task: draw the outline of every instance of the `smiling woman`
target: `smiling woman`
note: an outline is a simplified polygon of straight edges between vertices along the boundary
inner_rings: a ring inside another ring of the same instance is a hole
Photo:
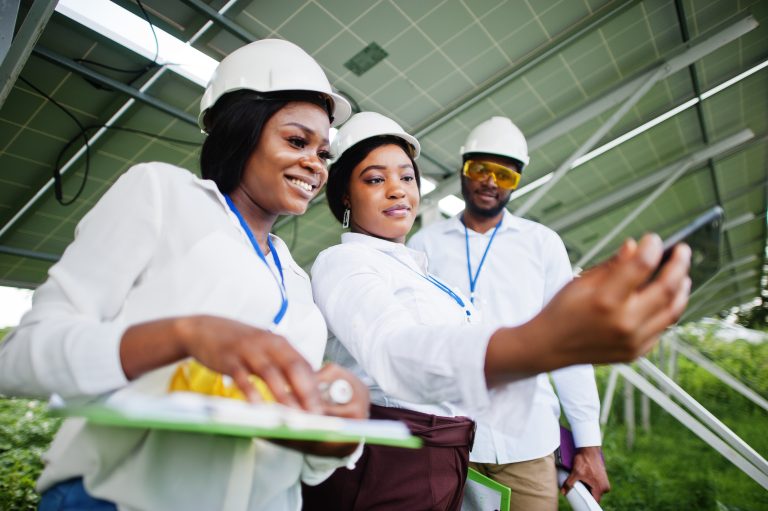
[[[425,446],[419,450],[398,450],[368,444],[354,471],[338,471],[318,487],[304,487],[305,510],[429,509],[458,510],[461,505],[470,449],[474,440],[474,422],[466,416],[476,416],[491,407],[491,392],[503,386],[510,416],[526,417],[535,380],[522,377],[574,364],[631,360],[652,346],[657,334],[682,312],[688,293],[686,270],[690,251],[685,247],[678,248],[670,265],[648,285],[648,280],[662,253],[659,237],[646,237],[639,245],[627,242],[615,259],[566,286],[539,315],[522,325],[508,329],[482,323],[478,312],[467,298],[428,272],[426,255],[402,244],[418,213],[418,142],[391,119],[369,111],[353,116],[339,131],[331,147],[338,157],[331,167],[326,198],[335,217],[353,231],[342,235],[341,244],[320,252],[312,268],[314,297],[335,337],[329,344],[325,356],[350,368],[368,384],[371,395],[371,418],[403,420]],[[477,188],[483,210],[503,207],[505,196],[483,185]],[[515,169],[496,165],[489,169],[483,181],[508,179]],[[512,420],[507,431],[514,436],[524,426]]]
[[[201,101],[200,126],[208,133],[201,152],[202,180],[184,169],[158,162],[138,164],[122,175],[78,225],[76,237],[36,293],[34,306],[0,348],[0,392],[9,395],[46,397],[55,392],[65,398],[85,398],[126,389],[133,379],[157,393],[167,392],[175,371],[191,357],[212,372],[228,375],[250,401],[259,399],[250,376],[260,376],[280,403],[316,413],[354,418],[367,417],[368,395],[364,385],[349,372],[333,364],[320,367],[327,334],[323,318],[313,301],[308,276],[295,262],[284,242],[269,232],[278,215],[302,215],[326,181],[330,123],[345,121],[351,107],[333,91],[321,68],[305,51],[286,41],[266,39],[246,45],[230,54],[220,63]],[[55,438],[37,488],[43,492],[41,509],[174,509],[243,509],[296,511],[300,505],[299,480],[315,484],[356,456],[357,444],[312,442],[289,444],[228,437],[191,435],[172,431],[111,428],[68,419]],[[341,404],[322,399],[319,387],[343,378],[353,390],[351,401]]]

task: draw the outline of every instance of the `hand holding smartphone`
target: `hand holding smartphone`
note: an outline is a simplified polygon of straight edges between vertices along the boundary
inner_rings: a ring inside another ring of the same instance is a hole
[[[681,229],[672,234],[663,241],[664,253],[657,269],[652,278],[653,279],[670,257],[675,246],[682,242],[688,244],[691,249],[691,257],[690,276],[692,283],[691,290],[692,292],[706,282],[716,274],[720,267],[721,261],[721,239],[724,214],[723,209],[719,206],[715,206],[698,217]]]

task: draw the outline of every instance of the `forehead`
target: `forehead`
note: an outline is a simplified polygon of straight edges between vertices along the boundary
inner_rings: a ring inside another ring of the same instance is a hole
[[[289,102],[282,108],[275,113],[269,120],[275,124],[280,125],[288,123],[298,123],[316,132],[317,135],[327,139],[330,127],[330,121],[325,110],[316,104],[308,102]]]
[[[390,166],[399,167],[403,165],[413,166],[410,158],[401,147],[395,144],[386,144],[377,147],[369,152],[366,156],[356,167],[361,170],[367,166],[373,165]]]

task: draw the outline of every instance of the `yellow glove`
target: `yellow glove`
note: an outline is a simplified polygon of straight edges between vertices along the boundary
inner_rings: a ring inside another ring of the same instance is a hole
[[[246,401],[245,396],[230,378],[209,369],[192,358],[180,363],[170,380],[168,390],[169,392],[180,391],[194,392],[209,395],[241,400]],[[276,402],[274,396],[265,382],[257,376],[252,375],[248,378],[264,402]]]

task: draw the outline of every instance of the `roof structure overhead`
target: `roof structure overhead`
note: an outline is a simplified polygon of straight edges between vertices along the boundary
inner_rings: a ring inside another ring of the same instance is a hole
[[[268,0],[143,0],[150,23],[217,61],[248,40],[272,37],[288,39],[302,46],[320,62],[335,87],[360,109],[385,113],[419,138],[422,148],[421,169],[438,187],[423,198],[424,218],[434,216],[439,200],[458,191],[459,149],[472,126],[497,114],[509,117],[528,135],[532,160],[509,208],[554,228],[564,238],[573,263],[588,267],[608,255],[624,238],[652,230],[666,235],[717,203],[726,211],[723,270],[692,297],[687,318],[699,317],[759,297],[764,291],[768,129],[768,2],[757,0],[553,0],[548,2],[423,0],[418,1]],[[76,224],[120,174],[139,161],[160,160],[197,171],[201,134],[195,123],[203,87],[173,71],[174,62],[163,66],[53,9],[55,2],[20,1],[13,43],[3,52],[0,70],[7,96],[0,95],[0,283],[35,288],[73,237]],[[319,251],[338,241],[341,230],[321,198],[301,218],[279,220],[277,228],[301,265],[309,266]],[[145,15],[134,0],[118,0],[113,3],[143,20]],[[350,70],[349,62],[373,48],[376,55]],[[56,168],[61,175],[62,201],[56,199],[53,177]]]

